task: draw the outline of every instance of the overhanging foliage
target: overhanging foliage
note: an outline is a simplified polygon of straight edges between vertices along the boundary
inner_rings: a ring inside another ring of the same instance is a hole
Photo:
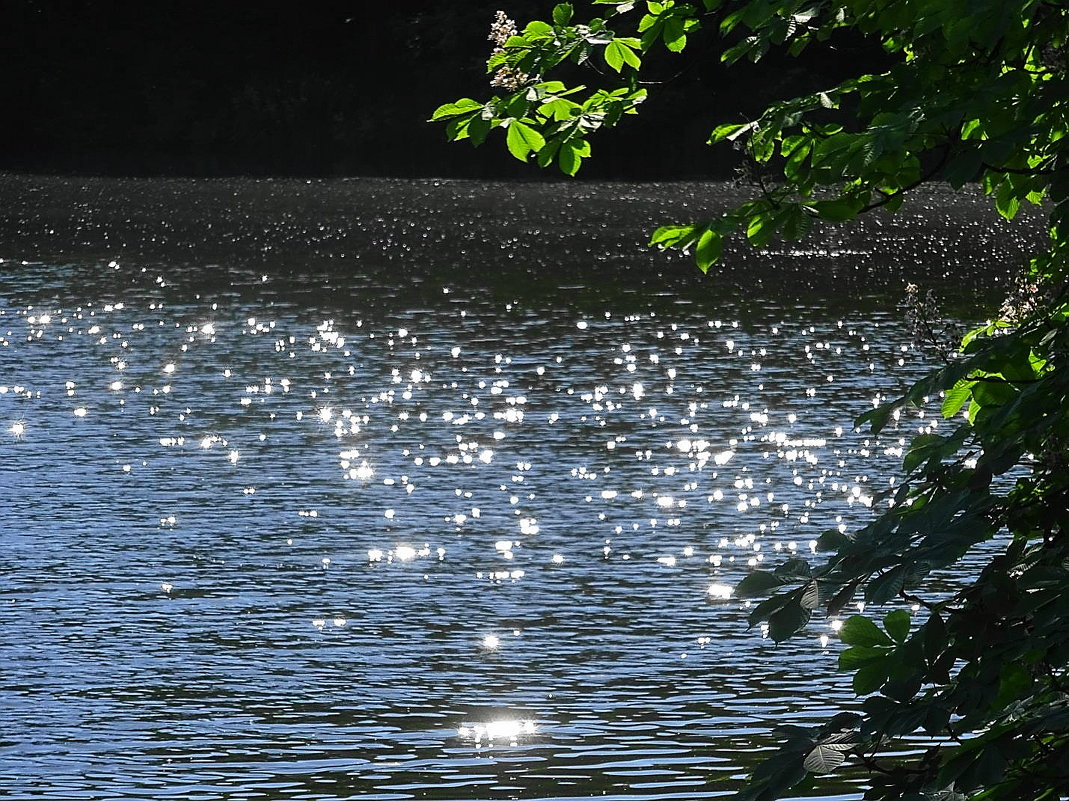
[[[751,614],[777,642],[794,635],[819,610],[837,614],[855,600],[892,606],[879,623],[859,614],[845,620],[839,666],[852,674],[862,713],[843,713],[817,728],[787,727],[781,751],[758,766],[740,799],[771,800],[850,761],[869,771],[868,799],[1055,799],[1069,794],[1069,396],[1069,305],[1066,301],[1069,97],[1069,4],[1052,0],[703,0],[702,4],[594,0],[607,14],[578,23],[571,5],[557,5],[550,20],[509,31],[487,64],[501,93],[485,101],[465,99],[439,107],[432,118],[446,123],[449,138],[480,143],[502,132],[511,155],[574,175],[591,152],[590,135],[637,112],[647,92],[639,80],[653,50],[678,53],[701,25],[720,29],[723,61],[758,60],[773,47],[797,54],[850,28],[876,40],[895,61],[884,73],[861,73],[825,90],[771,105],[754,121],[727,121],[710,132],[709,142],[743,148],[752,162],[756,196],[721,215],[658,228],[650,244],[690,251],[704,272],[721,258],[725,237],[736,235],[761,248],[774,238],[799,239],[820,221],[842,223],[879,208],[893,213],[912,189],[929,180],[981,185],[1002,217],[1013,220],[1024,202],[1042,205],[1049,216],[1050,248],[1030,261],[1023,291],[990,324],[967,335],[958,353],[896,401],[870,411],[857,420],[878,433],[898,408],[939,400],[947,426],[915,436],[903,458],[904,482],[881,499],[886,510],[858,532],[825,532],[818,545],[832,555],[818,566],[795,557],[769,572],[754,572],[737,587],[739,597],[764,597]],[[993,556],[967,586],[948,597],[927,590],[929,573],[954,565],[984,543]],[[895,739],[928,736],[932,745],[916,756],[887,759]],[[567,61],[589,66],[593,86],[569,85],[554,77]]]

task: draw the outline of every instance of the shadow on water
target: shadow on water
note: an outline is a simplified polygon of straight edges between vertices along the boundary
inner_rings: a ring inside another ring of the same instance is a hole
[[[982,315],[981,299],[996,295],[1029,245],[985,211],[982,199],[933,190],[897,220],[875,218],[790,249],[730,253],[714,281],[700,276],[683,257],[651,253],[642,246],[649,228],[727,203],[736,189],[696,184],[488,184],[436,181],[135,181],[0,176],[0,664],[0,785],[10,798],[369,799],[655,799],[719,797],[736,785],[779,722],[814,719],[855,702],[835,664],[832,620],[816,619],[804,637],[776,648],[746,625],[747,606],[722,595],[753,567],[805,552],[820,531],[865,520],[877,489],[893,483],[906,438],[939,422],[907,414],[878,439],[850,427],[857,413],[916,378],[930,363],[911,343],[896,304],[907,279],[957,298],[957,317]],[[841,798],[857,796],[857,782],[844,777]]]

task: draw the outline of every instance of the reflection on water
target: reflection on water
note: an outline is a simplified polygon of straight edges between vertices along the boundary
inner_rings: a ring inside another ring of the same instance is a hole
[[[733,599],[732,588],[750,568],[809,551],[818,533],[865,519],[875,491],[892,483],[907,438],[940,422],[906,415],[879,440],[850,428],[854,415],[901,387],[924,367],[893,304],[904,276],[928,275],[937,285],[946,265],[997,242],[1006,255],[1020,250],[967,203],[952,210],[967,236],[946,243],[949,255],[919,254],[916,226],[862,247],[846,240],[730,265],[718,283],[635,248],[656,209],[679,210],[710,190],[699,186],[546,188],[427,182],[109,182],[5,177],[0,282],[0,694],[0,783],[12,798],[573,798],[654,799],[715,797],[734,787],[778,722],[817,718],[852,701],[847,682],[833,673],[835,620],[815,620],[806,636],[777,648],[745,624],[747,604]]]

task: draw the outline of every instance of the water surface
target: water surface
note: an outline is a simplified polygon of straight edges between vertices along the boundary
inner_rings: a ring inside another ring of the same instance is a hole
[[[822,530],[864,522],[875,492],[892,484],[907,438],[939,421],[907,414],[880,439],[851,428],[855,416],[922,373],[931,361],[912,345],[898,305],[906,279],[955,297],[954,315],[974,318],[1019,262],[1024,247],[974,199],[933,192],[895,223],[886,218],[755,256],[733,253],[718,279],[703,278],[681,258],[648,253],[641,244],[651,226],[723,204],[738,190],[700,185],[507,185],[430,181],[128,181],[1,176],[0,188],[0,765],[6,798],[363,799],[655,799],[720,797],[738,785],[778,722],[816,719],[853,702],[847,681],[835,672],[834,621],[816,617],[805,635],[778,648],[746,624],[747,605],[722,596],[750,570],[809,550]],[[963,288],[956,277],[982,262],[984,282]]]

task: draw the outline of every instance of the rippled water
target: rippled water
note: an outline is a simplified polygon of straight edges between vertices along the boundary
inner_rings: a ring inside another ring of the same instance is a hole
[[[735,254],[717,281],[638,246],[648,228],[731,192],[697,185],[494,185],[442,182],[101,181],[0,176],[0,729],[0,786],[9,798],[368,799],[653,799],[718,797],[736,787],[778,722],[820,717],[851,702],[848,683],[834,672],[831,620],[815,619],[805,637],[777,647],[746,626],[746,605],[722,596],[752,567],[804,552],[823,529],[864,521],[871,493],[893,480],[905,439],[932,419],[908,417],[880,440],[851,430],[853,417],[924,370],[896,305],[906,278],[955,296],[964,315],[976,301],[953,282],[958,265],[991,263],[988,291],[1004,281],[1022,247],[969,200],[934,194],[896,226],[872,224],[757,258]]]

